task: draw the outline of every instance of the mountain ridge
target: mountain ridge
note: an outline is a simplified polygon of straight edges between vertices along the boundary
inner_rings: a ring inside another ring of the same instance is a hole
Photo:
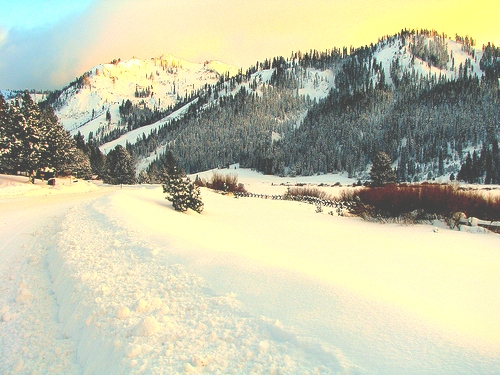
[[[183,167],[192,172],[236,162],[272,174],[299,174],[326,173],[336,171],[362,176],[369,166],[371,154],[381,147],[389,151],[396,167],[410,170],[411,178],[425,178],[457,172],[465,158],[464,150],[478,149],[487,142],[500,138],[498,125],[493,125],[500,115],[494,110],[498,94],[499,51],[493,46],[476,47],[472,38],[455,36],[455,40],[432,30],[403,30],[397,34],[381,38],[378,43],[354,49],[296,52],[286,59],[280,56],[260,62],[246,71],[218,62],[192,63],[168,54],[146,60],[133,59],[97,65],[53,97],[51,103],[64,126],[74,134],[80,133],[90,141],[99,143],[103,151],[108,152],[118,144],[126,146],[136,159],[141,169],[146,169],[167,149],[172,149],[184,162]],[[454,134],[452,122],[457,121],[470,139],[453,140],[432,148],[431,155],[419,155],[415,147],[427,148],[431,139],[424,140],[416,130],[427,132],[421,121],[434,123],[432,111],[445,122],[434,124]],[[476,123],[480,105],[487,111],[488,136],[477,136],[465,127],[468,120]],[[493,100],[488,98],[486,85],[496,80]],[[348,156],[346,149],[362,148],[362,157]],[[453,120],[453,105],[459,105],[460,118]],[[399,138],[396,143],[388,133],[391,126]],[[342,126],[336,124],[334,113],[343,118]],[[476,97],[475,106],[466,111],[461,107],[473,106],[470,96]],[[190,150],[206,149],[194,158]],[[408,180],[407,171],[400,175],[402,180]],[[327,117],[333,125],[322,123]],[[301,154],[309,154],[307,161]],[[414,109],[403,110],[404,105]]]

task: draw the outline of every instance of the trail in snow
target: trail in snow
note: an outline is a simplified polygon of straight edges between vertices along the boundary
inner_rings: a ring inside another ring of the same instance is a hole
[[[64,214],[70,208],[79,203],[81,199],[95,199],[96,193],[77,195],[28,198],[16,198],[2,201],[0,209],[0,356],[0,374],[17,373],[53,373],[80,374],[80,368],[75,359],[76,343],[64,335],[57,314],[59,308],[57,298],[54,294],[47,266],[47,255]],[[37,191],[30,186],[30,192]]]
[[[320,360],[282,335],[279,324],[245,314],[234,294],[213,295],[201,277],[185,272],[183,267],[170,263],[163,253],[168,253],[168,249],[148,243],[140,231],[125,230],[104,215],[102,199],[90,207],[76,207],[69,212],[48,256],[49,269],[53,279],[53,286],[59,305],[59,319],[62,323],[64,335],[77,343],[77,361],[85,373],[106,374],[139,373],[172,373],[205,370],[212,373],[264,373],[276,371],[283,374],[292,374],[308,370],[335,373],[341,369],[335,357],[326,355]]]

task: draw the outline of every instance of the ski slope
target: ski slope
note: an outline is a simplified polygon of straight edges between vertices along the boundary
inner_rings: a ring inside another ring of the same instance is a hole
[[[26,183],[27,178],[0,176],[0,374],[28,373],[49,374],[181,374],[185,373],[242,374],[492,374],[500,373],[500,271],[500,235],[449,231],[442,223],[412,226],[368,223],[359,219],[315,213],[315,206],[294,202],[247,198],[234,199],[202,188],[205,209],[202,214],[174,212],[159,186],[133,186],[115,187],[82,182],[52,187],[39,183],[36,188]],[[283,193],[286,188],[280,183],[349,182],[344,176],[325,175],[303,181],[262,175],[241,169],[224,171],[238,174],[249,190],[256,193]],[[341,188],[331,188],[332,194],[339,194]]]

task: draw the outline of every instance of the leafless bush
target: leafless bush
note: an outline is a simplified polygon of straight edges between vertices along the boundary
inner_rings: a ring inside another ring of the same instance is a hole
[[[236,174],[229,174],[227,175],[214,172],[210,180],[206,185],[208,187],[212,189],[227,192],[246,192],[243,184],[238,183],[238,178]]]
[[[478,192],[460,190],[451,185],[431,184],[424,184],[414,185],[388,185],[378,188],[366,188],[350,193],[346,193],[345,200],[357,202],[354,214],[361,216],[396,218],[408,218],[408,220],[424,220],[434,217],[450,218],[455,212],[463,212],[468,216],[472,216],[487,220],[500,220],[500,198],[487,197]]]

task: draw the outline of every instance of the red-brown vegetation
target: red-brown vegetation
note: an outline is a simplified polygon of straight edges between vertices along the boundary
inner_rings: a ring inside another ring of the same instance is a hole
[[[464,212],[468,217],[472,216],[487,220],[500,220],[500,198],[488,196],[476,191],[465,191],[451,185],[430,184],[425,183],[414,185],[399,185],[393,184],[377,188],[365,188],[352,192],[348,200],[359,200],[358,209],[361,215],[365,210],[384,217],[399,217],[405,214],[418,210],[427,215],[435,215],[448,218],[456,212]]]
[[[238,179],[237,175],[233,174],[229,174],[227,175],[221,174],[214,172],[209,182],[205,183],[207,187],[212,189],[227,192],[246,192],[243,184],[238,183]]]

